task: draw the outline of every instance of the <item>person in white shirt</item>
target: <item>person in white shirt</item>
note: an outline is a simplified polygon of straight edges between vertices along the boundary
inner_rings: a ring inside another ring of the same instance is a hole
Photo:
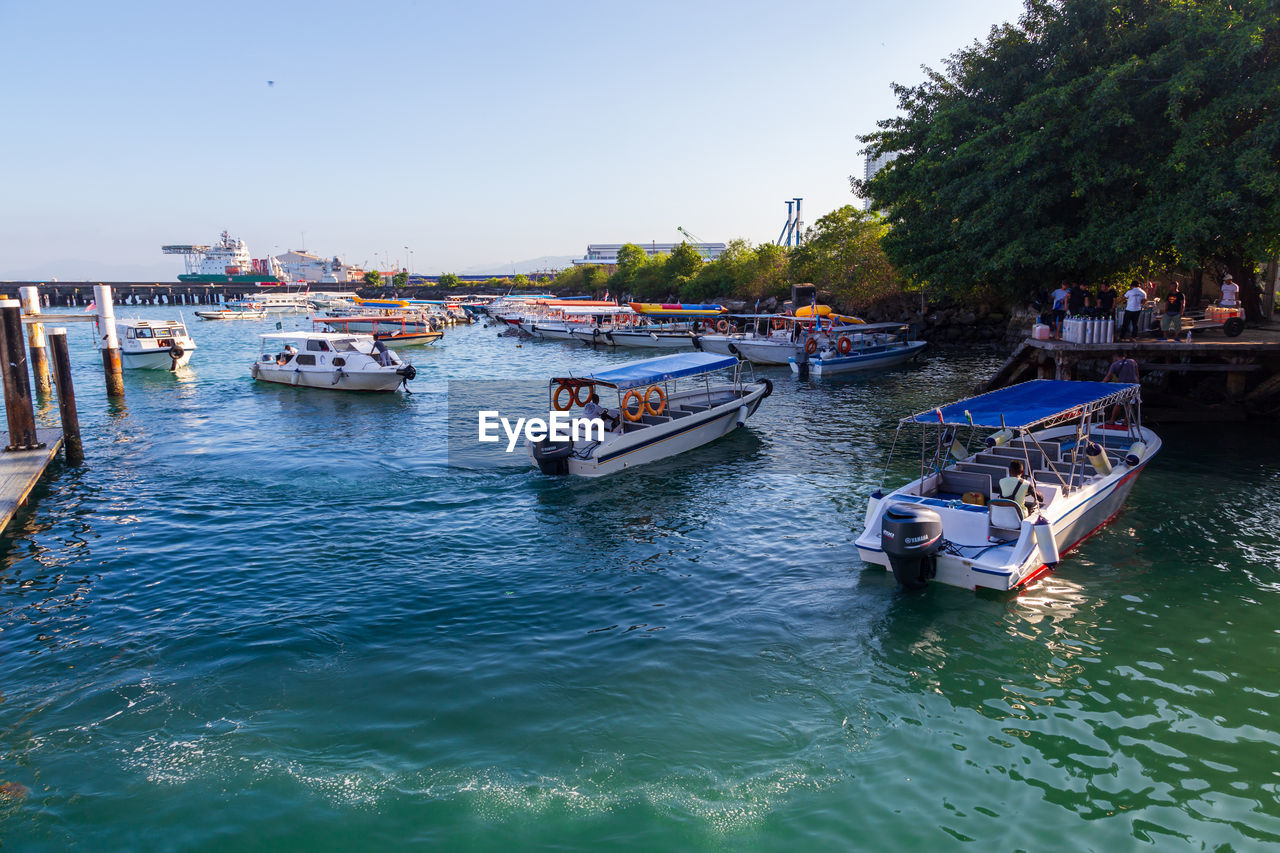
[[[588,402],[583,408],[583,415],[587,418],[599,418],[605,423],[606,427],[609,431],[616,430],[618,423],[618,418],[610,413],[609,410],[599,405],[599,398],[597,394],[592,393]]]
[[[1235,283],[1231,274],[1227,273],[1224,278],[1221,288],[1221,293],[1220,304],[1224,307],[1236,307],[1238,299],[1239,286]]]
[[[1119,340],[1125,340],[1126,329],[1130,329],[1129,340],[1135,340],[1138,334],[1138,325],[1142,309],[1147,298],[1147,292],[1136,282],[1124,295],[1126,302],[1124,315],[1119,333]]]
[[[1052,323],[1055,337],[1061,338],[1062,326],[1066,315],[1067,303],[1070,292],[1064,282],[1051,294],[1052,310]]]

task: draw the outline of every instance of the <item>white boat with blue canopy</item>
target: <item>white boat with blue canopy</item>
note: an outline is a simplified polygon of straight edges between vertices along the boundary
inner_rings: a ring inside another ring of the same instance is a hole
[[[744,424],[773,389],[769,379],[744,381],[744,371],[751,371],[734,357],[695,352],[649,358],[579,376],[560,376],[550,379],[548,401],[551,412],[574,418],[590,417],[582,411],[596,394],[603,408],[600,429],[587,430],[561,441],[550,435],[545,440],[528,443],[529,453],[544,474],[596,477],[610,474],[678,454],[715,440]]]
[[[788,360],[792,371],[803,376],[807,364],[808,372],[815,376],[833,375],[851,372],[881,369],[900,364],[918,355],[926,347],[926,342],[915,339],[914,330],[909,324],[895,323],[879,323],[840,327],[833,330],[821,341],[811,336],[806,342],[803,353],[798,352]]]
[[[1160,437],[1141,425],[1140,385],[1038,379],[984,394],[902,419],[894,440],[895,450],[904,432],[918,433],[919,477],[885,495],[879,489],[869,498],[864,529],[856,543],[862,560],[889,568],[904,588],[919,588],[931,580],[963,587],[1014,590],[1055,568],[1063,555],[1110,521],[1120,511],[1140,472],[1161,447]],[[884,471],[886,478],[893,459],[892,450]],[[1022,470],[1022,478],[1015,476],[1013,463]]]

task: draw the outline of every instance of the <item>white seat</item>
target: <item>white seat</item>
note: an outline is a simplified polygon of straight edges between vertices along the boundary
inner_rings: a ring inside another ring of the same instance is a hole
[[[1021,529],[1023,516],[1016,504],[1010,500],[1002,498],[993,498],[988,506],[990,523],[993,528],[1012,531]]]

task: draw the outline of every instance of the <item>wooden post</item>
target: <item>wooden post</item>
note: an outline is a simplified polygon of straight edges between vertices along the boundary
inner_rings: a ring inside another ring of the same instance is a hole
[[[84,458],[82,440],[78,421],[66,334],[66,329],[61,327],[49,329],[49,338],[58,392],[58,398],[64,441],[63,447],[67,464],[80,465]]]
[[[27,326],[32,371],[34,375],[37,394],[48,396],[52,392],[48,357],[43,323],[32,323]],[[23,313],[29,315],[40,315],[40,299],[37,286],[25,286],[20,288],[20,301]]]
[[[102,351],[107,397],[112,398],[123,399],[124,393],[122,366],[114,315],[111,287],[106,285],[96,285],[95,290],[95,300],[97,304],[97,327],[98,343]]]
[[[20,301],[3,298],[0,302],[0,357],[4,358],[5,363],[2,369],[5,405],[11,443],[4,449],[10,451],[35,449],[43,446],[37,439],[34,410],[28,375],[28,368],[23,339]]]

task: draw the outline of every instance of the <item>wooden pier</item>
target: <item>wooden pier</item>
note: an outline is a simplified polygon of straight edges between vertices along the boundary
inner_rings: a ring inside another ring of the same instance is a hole
[[[1117,352],[1137,360],[1148,412],[1166,422],[1240,420],[1248,416],[1280,416],[1280,326],[1250,329],[1237,338],[1226,338],[1219,329],[1194,333],[1191,340],[1165,341],[1155,338],[1121,342],[1081,344],[1059,340],[1025,339],[982,390],[992,390],[1036,378],[1102,380]]]
[[[19,508],[25,504],[29,495],[62,445],[63,435],[59,429],[38,429],[37,434],[39,442],[45,446],[34,449],[10,451],[0,454],[0,530],[4,530]]]

